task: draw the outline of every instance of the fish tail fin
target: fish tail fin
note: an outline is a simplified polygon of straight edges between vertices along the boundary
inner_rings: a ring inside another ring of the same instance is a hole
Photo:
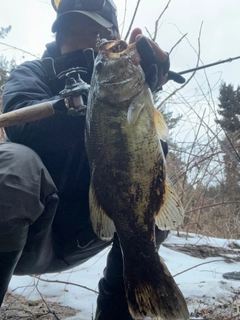
[[[145,268],[140,281],[136,282],[133,279],[129,278],[125,275],[125,286],[129,309],[131,316],[135,319],[141,319],[145,317],[152,317],[150,318],[160,317],[164,320],[185,320],[189,319],[189,314],[186,302],[181,291],[168,270],[165,264],[161,260],[159,256],[160,262],[160,268],[157,274],[150,271],[154,269],[149,265],[150,269]]]

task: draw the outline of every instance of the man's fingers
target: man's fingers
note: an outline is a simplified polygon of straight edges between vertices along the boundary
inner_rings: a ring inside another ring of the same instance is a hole
[[[142,30],[139,28],[135,28],[132,32],[130,36],[130,38],[129,43],[133,43],[137,41],[140,37],[144,37],[149,42],[153,49],[158,59],[163,63],[167,61],[168,59],[168,54],[161,49],[158,45],[158,44],[144,36],[142,33]]]
[[[136,47],[141,59],[141,65],[146,77],[146,80],[152,91],[153,91],[160,87],[160,86],[168,81],[166,74],[168,73],[170,67],[169,58],[168,54],[161,49],[154,41],[149,39],[145,36],[143,36],[141,28],[136,28],[131,32],[129,43],[133,43],[136,42]]]
[[[140,35],[141,37],[142,33],[142,30],[139,28],[135,28],[131,33],[129,41],[129,43],[133,43],[137,40],[137,36]]]
[[[181,84],[182,84],[186,81],[184,77],[183,77],[179,74],[175,72],[171,71],[169,71],[168,74],[168,80],[173,80],[178,83]]]
[[[147,66],[148,67],[150,67],[150,65],[156,62],[157,58],[150,43],[149,42],[145,37],[140,37],[136,43],[136,47],[139,53],[143,64]]]
[[[158,44],[153,41],[149,39],[148,40],[152,47],[155,53],[159,60],[163,63],[167,61],[169,57],[168,58],[168,54],[161,49],[158,45]]]
[[[146,81],[148,84],[151,90],[152,91],[153,91],[158,81],[158,68],[156,64],[152,64],[148,70],[147,71],[145,75],[146,77]]]

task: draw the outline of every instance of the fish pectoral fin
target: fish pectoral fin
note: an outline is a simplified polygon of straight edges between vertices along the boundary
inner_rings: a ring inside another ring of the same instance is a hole
[[[127,119],[128,122],[131,126],[131,124],[135,124],[138,118],[140,113],[144,106],[142,95],[141,93],[140,95],[136,96],[132,101],[128,108]]]
[[[166,142],[168,135],[168,127],[163,116],[161,112],[155,108],[154,111],[154,121],[158,137],[162,140]]]
[[[163,204],[161,205],[160,210],[156,216],[155,219],[155,223],[159,229],[164,230],[168,230],[173,229],[180,225],[183,221],[184,215],[184,210],[180,200],[176,192],[171,186],[167,180],[165,180],[165,192],[163,196]]]
[[[95,195],[94,189],[91,183],[89,193],[90,217],[94,231],[97,235],[97,236],[103,240],[110,240],[113,236],[115,231],[115,227],[113,222],[106,214],[100,205],[99,205]]]

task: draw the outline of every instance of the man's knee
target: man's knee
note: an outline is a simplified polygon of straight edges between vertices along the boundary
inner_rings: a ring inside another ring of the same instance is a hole
[[[31,149],[25,146],[19,144],[11,143],[4,143],[0,145],[0,182],[4,183],[9,177],[9,175],[16,185],[20,184],[24,187],[28,188],[29,190],[39,188],[39,184],[41,181],[42,176],[44,176],[45,188],[47,185],[48,189],[47,192],[51,193],[57,190],[47,170],[41,160],[39,156]],[[6,183],[9,184],[9,182]]]
[[[47,170],[44,166],[41,160],[36,153],[27,147],[13,143],[4,143],[0,145],[0,187],[1,191],[0,196],[0,251],[5,251],[4,242],[8,242],[13,239],[18,242],[18,237],[14,236],[14,234],[21,234],[22,238],[20,242],[24,243],[25,241],[28,230],[28,226],[37,220],[44,210],[45,204],[48,200],[50,195],[57,192],[56,188]],[[12,247],[7,249],[16,250],[21,249],[14,243],[12,243]]]
[[[0,202],[5,201],[7,196],[7,200],[19,200],[12,197],[12,193],[16,192],[25,193],[35,196],[47,196],[57,191],[55,186],[47,170],[38,155],[31,149],[25,146],[13,143],[4,143],[0,145],[0,181],[1,193],[5,195],[0,198]]]

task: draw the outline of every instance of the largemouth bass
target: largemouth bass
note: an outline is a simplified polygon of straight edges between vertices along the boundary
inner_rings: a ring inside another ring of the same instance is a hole
[[[135,319],[142,319],[146,317],[160,317],[167,320],[180,319],[188,319],[189,315],[184,297],[167,268],[161,259],[156,248],[155,237],[155,224],[161,229],[169,229],[175,227],[183,221],[183,209],[177,196],[166,180],[165,161],[160,139],[165,140],[167,135],[167,126],[162,115],[154,106],[151,92],[145,80],[145,76],[140,65],[140,57],[134,44],[128,45],[123,41],[109,41],[101,44],[94,68],[88,102],[86,120],[86,146],[89,160],[91,176],[90,193],[89,191],[91,220],[95,231],[100,238],[105,239],[112,238],[115,229],[119,237],[123,255],[125,291],[131,316]]]

